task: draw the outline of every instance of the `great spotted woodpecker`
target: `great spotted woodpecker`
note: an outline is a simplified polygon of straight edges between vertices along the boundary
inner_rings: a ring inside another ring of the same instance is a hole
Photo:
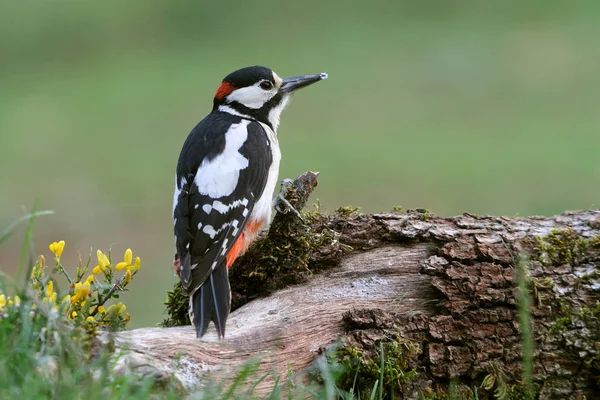
[[[219,337],[224,337],[226,321],[230,311],[231,299],[228,271],[235,259],[247,249],[263,225],[270,222],[273,193],[277,182],[281,155],[277,135],[280,116],[293,91],[327,78],[327,73],[282,79],[273,71],[264,67],[254,66],[241,69],[226,76],[215,93],[212,112],[193,128],[186,140],[180,154],[176,172],[173,211],[176,252],[174,269],[189,297],[189,315],[199,338],[205,334],[210,321],[214,322]]]

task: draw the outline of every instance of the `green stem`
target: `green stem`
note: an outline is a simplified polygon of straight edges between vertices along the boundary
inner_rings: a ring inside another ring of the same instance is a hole
[[[57,269],[64,274],[68,281],[71,286],[73,284],[73,280],[72,279],[68,273],[64,268],[58,259],[57,260]]]

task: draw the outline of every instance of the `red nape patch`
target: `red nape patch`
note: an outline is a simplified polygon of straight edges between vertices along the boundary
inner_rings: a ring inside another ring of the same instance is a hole
[[[253,242],[262,226],[264,221],[260,220],[254,220],[250,219],[244,229],[234,244],[231,248],[226,256],[226,265],[228,269],[233,264],[237,257],[244,253],[251,243]]]
[[[222,82],[222,83],[217,90],[215,94],[215,98],[219,100],[223,99],[235,90],[235,86],[234,88],[230,83],[226,82]]]

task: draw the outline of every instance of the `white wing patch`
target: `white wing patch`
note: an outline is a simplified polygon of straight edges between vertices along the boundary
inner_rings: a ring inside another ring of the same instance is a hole
[[[216,211],[222,214],[225,214],[229,209],[234,207],[237,202],[238,201],[234,201],[231,205],[226,205],[221,202],[222,201],[215,200],[212,205],[212,208]]]
[[[202,209],[205,213],[209,214],[213,210],[214,210],[222,214],[226,214],[229,211],[241,205],[246,206],[248,205],[248,199],[245,198],[241,200],[236,200],[229,204],[225,204],[218,200],[213,201],[212,205],[208,204],[203,205]]]
[[[215,230],[213,226],[209,225],[204,225],[202,231],[206,234],[212,239],[214,239],[216,235],[222,231],[230,226],[230,223],[224,223],[219,229]]]
[[[218,232],[210,225],[205,225],[203,229],[203,232],[210,236],[211,239],[215,239],[214,238]]]
[[[251,122],[246,120],[231,126],[225,136],[225,147],[222,153],[211,160],[204,159],[196,174],[194,181],[198,188],[199,193],[209,196],[213,198],[217,198],[230,195],[234,190],[238,183],[240,171],[248,167],[249,161],[239,151],[247,139],[248,135],[247,125]]]

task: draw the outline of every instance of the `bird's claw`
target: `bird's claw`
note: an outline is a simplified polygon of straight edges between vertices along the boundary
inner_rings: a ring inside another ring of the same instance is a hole
[[[274,207],[276,211],[282,214],[292,213],[304,223],[305,222],[301,215],[291,204],[285,197],[289,188],[290,188],[293,183],[291,179],[287,178],[282,180],[280,193],[275,197],[274,202]]]

